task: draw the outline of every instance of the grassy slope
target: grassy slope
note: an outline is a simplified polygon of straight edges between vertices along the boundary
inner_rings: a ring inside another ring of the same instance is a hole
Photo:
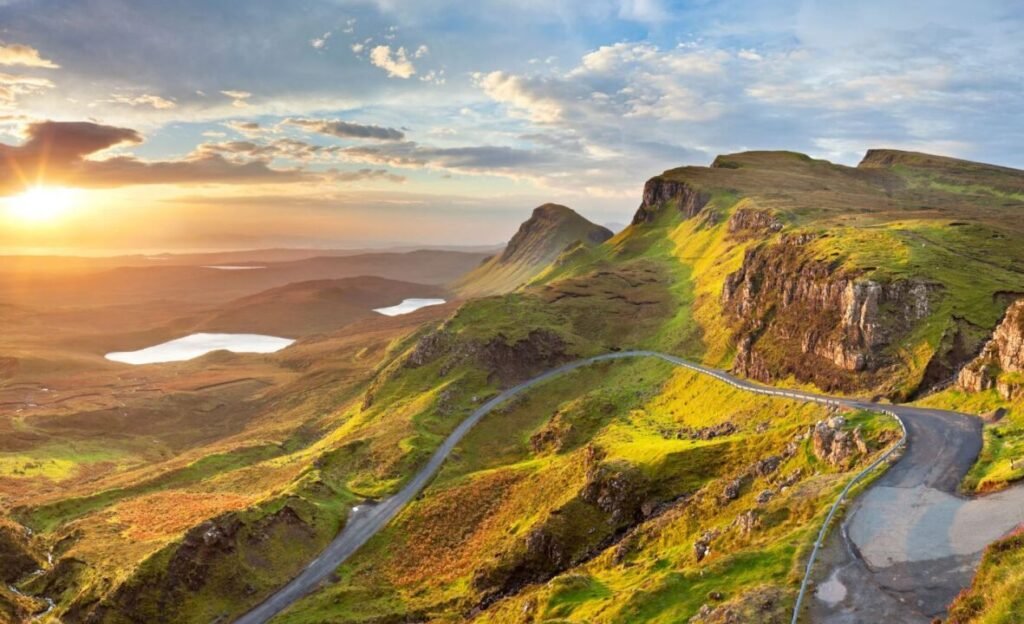
[[[59,599],[53,615],[76,622],[76,610],[98,598],[104,604],[116,602],[118,591],[138,583],[158,584],[171,558],[192,528],[211,518],[231,517],[242,520],[239,543],[253,545],[210,568],[204,589],[180,599],[180,621],[207,621],[212,614],[236,611],[256,594],[278,587],[308,561],[337,532],[355,496],[313,487],[302,477],[325,448],[322,436],[336,428],[347,407],[360,401],[368,375],[420,322],[400,319],[364,324],[347,335],[315,339],[272,358],[279,368],[291,372],[246,400],[253,405],[241,431],[224,430],[220,439],[181,449],[179,456],[154,457],[145,463],[133,463],[91,479],[81,471],[99,450],[82,453],[92,447],[74,442],[75,430],[63,434],[68,441],[58,459],[77,463],[68,480],[27,474],[8,477],[7,492],[19,479],[36,485],[43,477],[55,492],[24,500],[15,517],[38,532],[41,545],[51,549],[58,564],[45,575],[24,580],[22,589]],[[198,384],[204,380],[191,376],[191,370],[211,371],[210,361],[179,366],[171,375],[180,382]],[[300,517],[301,523],[266,521],[286,506]],[[135,432],[123,429],[120,436],[90,436],[118,447]],[[202,416],[215,425],[219,413]],[[260,535],[260,539],[246,540],[248,534]],[[427,312],[435,318],[443,312]]]
[[[551,382],[483,421],[463,442],[426,492],[351,562],[339,569],[340,582],[304,601],[278,619],[283,622],[360,622],[407,615],[432,621],[458,621],[481,599],[473,577],[502,560],[513,559],[528,535],[539,527],[552,531],[581,559],[599,543],[595,557],[480,613],[478,621],[501,621],[532,610],[543,621],[616,622],[682,621],[693,615],[713,589],[734,597],[754,588],[777,587],[789,603],[800,563],[825,506],[844,477],[816,461],[805,442],[774,474],[746,483],[738,500],[725,504],[718,497],[725,483],[748,465],[779,451],[824,413],[820,407],[752,395],[658,362],[640,361],[597,366]],[[666,507],[619,542],[609,518],[580,497],[597,464],[629,474],[633,470],[646,499]],[[737,433],[707,441],[679,439],[665,433],[683,427],[708,427],[725,422],[737,425]],[[781,477],[800,471],[806,476],[760,507],[753,499]],[[694,561],[693,542],[708,528],[721,531],[710,556],[699,564]],[[868,423],[874,445],[895,432],[891,423],[863,414],[854,421]],[[737,516],[754,509],[761,525],[748,536],[733,525]],[[556,444],[537,444],[538,434],[554,432]]]

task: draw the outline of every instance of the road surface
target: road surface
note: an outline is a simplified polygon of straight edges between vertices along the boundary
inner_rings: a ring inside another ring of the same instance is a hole
[[[809,609],[813,621],[840,624],[919,621],[904,618],[942,609],[969,580],[982,548],[1024,519],[1024,499],[1024,489],[1009,490],[1015,494],[993,506],[1000,520],[984,531],[975,531],[968,519],[975,516],[972,505],[989,499],[968,502],[951,494],[980,451],[981,438],[979,419],[958,413],[895,405],[885,407],[899,415],[908,429],[908,450],[902,459],[858,501],[842,531],[835,532],[825,553],[823,587]],[[761,394],[856,408],[875,409],[871,402],[766,386],[735,377],[725,372],[654,351],[636,350],[605,354],[566,364],[504,391],[479,407],[450,434],[425,465],[397,494],[375,505],[356,507],[343,531],[297,577],[252,610],[236,620],[236,624],[263,624],[315,588],[385,525],[426,486],[464,435],[492,410],[519,393],[555,377],[597,362],[649,356],[705,374],[735,387]],[[874,605],[870,615],[859,610],[864,603]],[[946,531],[963,524],[965,531]],[[973,512],[959,518],[962,508]],[[911,604],[915,613],[906,611]]]

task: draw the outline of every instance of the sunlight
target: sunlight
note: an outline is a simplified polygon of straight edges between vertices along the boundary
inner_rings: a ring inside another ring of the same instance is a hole
[[[76,205],[78,192],[73,189],[61,187],[36,186],[6,200],[6,212],[8,216],[16,220],[32,224],[46,224],[57,220],[67,213]]]

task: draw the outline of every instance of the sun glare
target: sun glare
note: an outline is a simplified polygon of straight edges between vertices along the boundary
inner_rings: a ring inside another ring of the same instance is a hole
[[[37,186],[29,189],[18,195],[12,196],[6,200],[7,215],[16,220],[33,224],[43,224],[52,222],[62,217],[74,207],[77,199],[75,190],[62,187],[55,187]]]

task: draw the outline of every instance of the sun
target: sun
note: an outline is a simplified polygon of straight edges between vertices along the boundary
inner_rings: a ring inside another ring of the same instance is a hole
[[[77,204],[77,192],[73,189],[62,187],[36,186],[6,200],[6,209],[7,215],[16,220],[31,224],[45,224],[54,222],[69,212]]]

